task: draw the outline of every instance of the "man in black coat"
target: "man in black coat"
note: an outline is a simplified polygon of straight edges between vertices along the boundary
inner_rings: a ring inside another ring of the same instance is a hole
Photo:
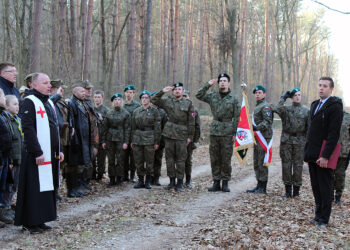
[[[39,114],[42,118],[47,116],[48,120],[50,135],[51,160],[52,170],[53,186],[57,188],[59,161],[63,161],[64,156],[60,149],[59,140],[58,123],[54,108],[51,105],[48,100],[51,86],[49,77],[45,74],[41,73],[37,73],[33,75],[33,89],[32,93],[44,106],[44,110],[36,111],[36,107],[33,100],[29,96],[23,100],[20,110],[20,114],[24,136],[24,148],[22,158],[22,163],[20,167],[20,175],[15,216],[15,225],[19,226],[23,224],[23,229],[30,231],[32,233],[40,233],[51,228],[45,224],[46,222],[56,220],[57,216],[55,190],[47,191],[40,191],[41,181],[39,177],[39,166],[47,164],[49,159],[46,159],[44,155],[45,148],[39,143],[40,134],[41,130],[37,132],[37,115]]]
[[[315,200],[315,216],[311,223],[315,224],[318,227],[324,227],[328,224],[331,212],[333,192],[333,170],[328,167],[328,161],[334,150],[338,141],[343,117],[343,107],[342,100],[337,97],[331,96],[334,86],[333,78],[327,77],[321,77],[318,86],[320,99],[315,101],[311,104],[309,116],[309,126],[307,134],[307,139],[304,154],[304,161],[308,163],[312,189]],[[324,139],[327,142],[321,156],[320,153]]]
[[[73,95],[68,103],[69,109],[69,118],[72,123],[70,134],[68,153],[68,162],[67,171],[65,171],[67,188],[67,197],[80,197],[85,195],[83,184],[83,174],[85,166],[89,166],[92,164],[93,150],[91,142],[90,118],[89,113],[84,104],[85,92],[81,81],[73,86]]]
[[[2,63],[0,63],[0,88],[3,89],[5,95],[14,95],[19,99],[17,100],[21,100],[19,91],[15,86],[17,75],[18,74],[14,64],[6,62]]]

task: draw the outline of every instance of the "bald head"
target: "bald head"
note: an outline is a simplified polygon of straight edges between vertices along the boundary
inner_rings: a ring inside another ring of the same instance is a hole
[[[32,84],[33,88],[42,94],[47,95],[51,94],[50,93],[51,86],[50,79],[48,75],[43,73],[35,73],[32,77]]]

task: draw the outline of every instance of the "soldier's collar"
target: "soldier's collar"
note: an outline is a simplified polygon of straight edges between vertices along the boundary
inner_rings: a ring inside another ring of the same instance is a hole
[[[299,103],[293,102],[292,105],[295,106],[301,106],[301,103]]]

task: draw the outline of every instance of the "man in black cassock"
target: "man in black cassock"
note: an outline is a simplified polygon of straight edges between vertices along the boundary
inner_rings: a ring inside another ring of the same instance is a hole
[[[41,233],[45,230],[52,229],[44,223],[51,221],[56,220],[57,216],[55,190],[40,192],[40,189],[38,165],[42,165],[46,160],[38,140],[38,133],[36,125],[36,112],[34,102],[25,97],[20,108],[20,114],[24,136],[24,146],[21,165],[15,217],[15,225],[18,226],[22,225],[24,230],[28,230],[31,233]],[[46,74],[40,73],[35,73],[32,78],[33,92],[31,93],[43,103],[48,119],[50,129],[51,155],[53,183],[53,187],[58,187],[58,176],[59,162],[63,160],[64,156],[60,149],[57,117],[54,109],[48,101],[51,86],[50,79]]]

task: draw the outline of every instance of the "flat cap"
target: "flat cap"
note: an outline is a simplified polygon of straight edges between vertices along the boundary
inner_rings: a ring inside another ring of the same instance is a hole
[[[53,79],[55,80],[51,80],[50,82],[53,88],[56,88],[63,87],[61,88],[65,89],[67,88],[66,84],[65,86],[63,80],[59,79]]]

